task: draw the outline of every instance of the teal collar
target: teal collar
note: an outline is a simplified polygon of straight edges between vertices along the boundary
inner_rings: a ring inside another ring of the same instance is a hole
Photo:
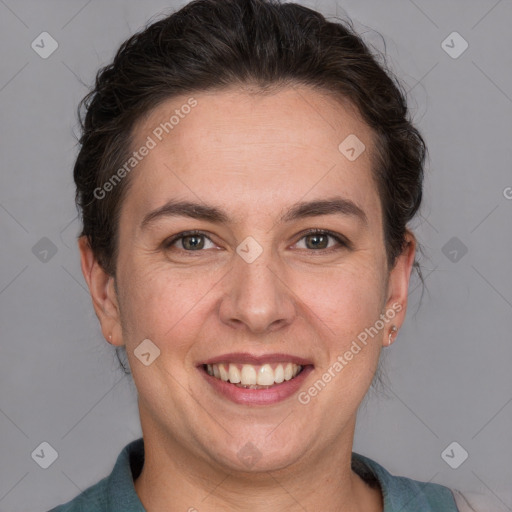
[[[362,455],[352,452],[352,467],[360,476],[371,484],[372,475],[380,487],[384,502],[384,512],[458,512],[451,489],[438,484],[413,480],[405,477],[395,476],[389,473],[386,469],[376,462]],[[370,471],[370,475],[362,473],[357,467],[362,467]]]
[[[50,511],[51,512],[146,512],[135,490],[134,482],[141,472],[144,462],[144,442],[142,437],[126,445],[119,455],[111,474],[87,489],[73,500]],[[449,488],[437,484],[417,481],[403,477],[394,476],[376,462],[362,455],[352,452],[352,469],[371,486],[380,487],[384,501],[384,512],[458,512],[453,495]]]

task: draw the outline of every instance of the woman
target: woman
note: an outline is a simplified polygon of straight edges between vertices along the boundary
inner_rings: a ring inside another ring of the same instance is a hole
[[[357,411],[376,374],[381,348],[393,343],[405,318],[409,280],[414,263],[416,240],[407,226],[420,206],[425,148],[422,137],[409,121],[405,99],[395,81],[377,63],[359,37],[343,24],[328,22],[319,14],[299,5],[260,0],[198,0],[132,37],[122,45],[111,65],[98,72],[95,88],[83,101],[86,108],[81,145],[74,172],[84,227],[79,242],[83,271],[104,336],[113,346],[125,348],[136,387],[143,437],[124,448],[111,475],[53,511],[259,511],[290,510],[365,512],[470,510],[461,494],[440,485],[393,476],[375,461],[351,452]]]

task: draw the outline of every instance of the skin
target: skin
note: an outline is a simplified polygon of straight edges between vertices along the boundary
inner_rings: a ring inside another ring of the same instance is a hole
[[[387,345],[392,324],[401,327],[405,317],[409,279],[415,251],[415,238],[408,232],[408,245],[391,270],[387,266],[380,199],[372,175],[373,134],[353,108],[307,87],[287,87],[262,96],[240,89],[194,94],[198,104],[132,171],[130,187],[122,205],[119,228],[119,249],[115,279],[102,270],[85,239],[79,240],[82,268],[104,336],[115,346],[125,345],[139,397],[138,402],[145,447],[145,465],[134,486],[146,510],[197,511],[239,510],[256,512],[309,510],[378,512],[383,510],[381,491],[371,489],[349,468],[357,410],[373,379],[382,345]],[[305,406],[297,401],[297,394],[275,405],[255,406],[236,404],[217,394],[196,367],[201,361],[232,352],[291,354],[311,360],[315,367],[299,391],[308,390],[359,335],[395,304],[403,309]],[[294,203],[336,196],[351,200],[365,212],[367,223],[352,215],[322,215],[281,223],[278,217]],[[182,217],[161,217],[141,229],[142,218],[171,199],[190,200],[214,205],[226,212],[230,220],[225,224]],[[158,125],[189,99],[184,95],[161,104],[136,125],[134,147],[139,148]],[[203,230],[208,238],[198,237],[204,248],[186,250],[179,239],[167,249],[161,243],[172,236],[191,229]],[[350,133],[365,143],[366,150],[352,163],[337,148]],[[348,248],[330,237],[317,249],[303,231],[314,228],[331,230],[349,240]],[[147,367],[134,356],[135,348],[147,337],[160,349],[160,356]],[[264,250],[254,262],[248,263],[235,252],[238,245],[250,235]],[[260,458],[250,469],[237,454],[249,442],[257,448]]]

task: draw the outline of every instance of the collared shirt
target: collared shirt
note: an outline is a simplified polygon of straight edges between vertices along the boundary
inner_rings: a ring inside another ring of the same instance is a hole
[[[372,487],[380,487],[384,502],[384,512],[462,512],[462,508],[457,508],[456,499],[457,495],[448,488],[439,484],[422,482],[403,477],[394,476],[376,462],[362,455],[352,452],[352,469]],[[144,443],[142,437],[125,446],[118,457],[113,470],[109,476],[104,478],[87,489],[74,499],[49,511],[50,512],[146,512],[135,491],[134,482],[141,472],[144,462]],[[461,503],[459,495],[457,503]]]

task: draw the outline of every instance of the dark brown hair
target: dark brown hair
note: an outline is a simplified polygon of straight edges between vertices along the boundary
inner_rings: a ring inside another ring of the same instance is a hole
[[[96,257],[106,271],[114,276],[117,251],[117,228],[120,206],[130,180],[127,176],[100,199],[98,193],[130,155],[133,128],[136,122],[160,103],[175,96],[231,86],[250,87],[263,92],[282,86],[307,85],[346,100],[357,108],[364,121],[372,128],[376,136],[374,174],[382,204],[387,255],[390,266],[404,249],[406,226],[419,208],[422,196],[423,167],[426,151],[424,141],[409,119],[405,96],[398,81],[376,58],[347,21],[328,21],[320,13],[294,3],[282,4],[276,0],[195,0],[175,13],[155,22],[123,43],[112,62],[97,73],[94,89],[81,101],[79,108],[82,133],[80,140],[81,148],[74,167],[77,205],[81,211],[83,223],[82,235],[86,236]]]

